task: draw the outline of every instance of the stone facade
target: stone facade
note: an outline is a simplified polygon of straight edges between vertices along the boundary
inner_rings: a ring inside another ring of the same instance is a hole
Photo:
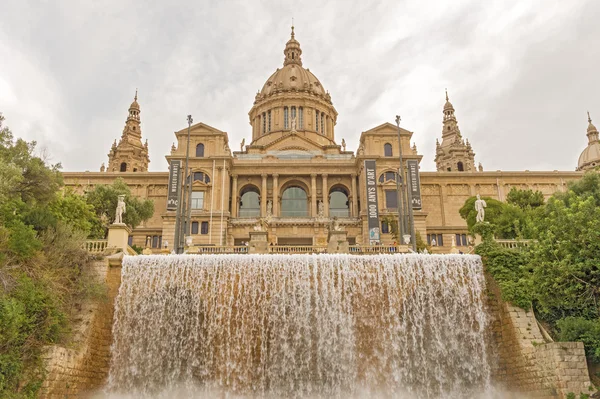
[[[194,245],[234,245],[249,241],[249,232],[259,217],[269,219],[268,242],[283,245],[327,245],[327,225],[331,217],[338,216],[351,244],[369,245],[366,205],[365,160],[375,160],[377,165],[379,214],[382,219],[397,218],[396,179],[400,140],[403,159],[420,161],[423,157],[411,143],[413,132],[387,122],[361,133],[357,152],[347,151],[345,141],[335,138],[337,114],[329,93],[311,71],[303,66],[301,48],[293,32],[285,47],[283,66],[275,71],[256,95],[249,116],[252,137],[249,145],[243,140],[237,151],[232,151],[227,133],[203,123],[190,126],[189,172],[193,180],[193,202],[191,234]],[[511,187],[540,189],[546,197],[565,189],[568,181],[580,178],[582,172],[522,172],[486,171],[475,165],[474,150],[461,134],[452,104],[446,96],[442,122],[442,141],[436,148],[437,172],[421,172],[422,209],[415,209],[415,227],[423,238],[437,243],[436,252],[448,252],[453,236],[458,248],[467,246],[467,225],[457,212],[467,198],[477,194],[503,200]],[[124,178],[135,196],[154,200],[155,215],[133,231],[130,244],[158,249],[174,243],[175,211],[166,211],[168,172],[148,172],[147,145],[141,143],[140,110],[136,92],[121,139],[110,151],[108,168],[101,168],[101,172],[72,172],[64,174],[66,185],[82,191],[96,184],[110,184],[118,177]],[[188,127],[175,132],[176,143],[165,157],[168,162],[186,159]],[[595,164],[595,155],[587,151],[579,170]],[[387,245],[395,241],[382,222],[382,244]],[[588,127],[588,137],[597,145],[597,130]]]

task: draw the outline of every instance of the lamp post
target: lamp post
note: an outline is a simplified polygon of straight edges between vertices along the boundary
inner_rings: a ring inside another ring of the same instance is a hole
[[[192,201],[192,182],[193,184],[192,168],[188,167],[189,159],[190,135],[190,129],[193,122],[192,116],[188,114],[188,135],[187,142],[186,165],[188,190],[187,209],[187,214],[185,228],[186,244],[189,246],[188,242],[191,242],[191,223]]]
[[[400,123],[401,119],[399,115],[396,115],[396,120],[398,135],[398,145],[399,163],[399,167],[398,171],[396,175],[397,197],[398,215],[398,227],[397,232],[398,238],[398,242],[401,243],[404,235],[405,227],[405,222],[403,205],[404,201],[402,193],[402,189],[403,185],[402,183],[403,177],[403,161],[401,144],[400,129]]]
[[[179,180],[182,187],[181,190],[181,196],[179,200],[176,221],[176,225],[175,242],[174,246],[176,253],[180,254],[184,252],[185,235],[188,230],[188,222],[185,217],[186,211],[186,205],[191,207],[191,203],[184,204],[186,197],[186,189],[187,177],[189,173],[188,169],[189,161],[190,131],[193,120],[191,115],[187,115],[188,129],[185,165],[183,169],[183,174],[184,178]],[[191,190],[191,185],[187,187]]]

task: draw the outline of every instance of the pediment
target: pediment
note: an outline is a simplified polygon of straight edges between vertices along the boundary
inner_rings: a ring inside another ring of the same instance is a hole
[[[190,127],[190,135],[194,136],[201,135],[225,135],[226,133],[202,122],[198,122],[200,123],[195,124]],[[178,136],[183,134],[187,135],[188,129],[187,127],[174,133]]]
[[[398,127],[392,123],[386,122],[382,124],[372,128],[362,133],[364,135],[370,134],[389,135],[391,134],[396,135],[398,134]],[[400,131],[401,135],[405,135],[412,136],[413,132],[400,127]]]

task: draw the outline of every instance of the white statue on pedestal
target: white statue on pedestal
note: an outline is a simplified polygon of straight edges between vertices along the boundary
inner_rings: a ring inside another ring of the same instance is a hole
[[[318,206],[318,216],[317,214],[318,219],[323,219],[324,217],[324,203],[323,201],[319,201]]]
[[[272,201],[270,200],[267,201],[266,217],[268,218],[272,217]]]
[[[118,202],[116,210],[116,214],[114,224],[124,224],[122,220],[122,217],[123,213],[126,213],[126,205],[124,201],[124,199],[125,195],[119,195],[118,198]]]
[[[485,201],[481,199],[479,194],[477,194],[477,199],[475,202],[475,209],[477,213],[476,218],[476,222],[482,222],[484,221],[485,213],[485,209],[484,209],[487,205]]]

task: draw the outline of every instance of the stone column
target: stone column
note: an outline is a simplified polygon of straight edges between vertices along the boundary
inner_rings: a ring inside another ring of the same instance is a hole
[[[317,209],[316,180],[316,176],[318,176],[314,173],[312,174],[311,175],[311,217],[316,217],[317,215]]]
[[[272,217],[278,217],[279,215],[279,195],[278,178],[279,174],[274,174],[272,175],[273,179],[273,213]]]
[[[238,197],[237,182],[238,176],[236,175],[232,175],[233,180],[232,187],[232,192],[231,196],[232,200],[231,208],[232,206],[231,213],[232,217],[235,218],[238,216],[238,203],[239,205]]]
[[[261,174],[262,179],[261,198],[261,205],[260,203],[261,209],[261,217],[266,217],[266,213],[267,193],[267,174]]]
[[[358,211],[358,202],[357,198],[358,198],[357,194],[356,175],[352,173],[351,178],[352,202],[352,208],[351,212],[352,212],[351,216],[353,217],[357,217],[359,216]]]
[[[329,217],[329,196],[327,179],[328,175],[326,174],[322,174],[322,189],[324,208],[324,215],[325,217]]]

